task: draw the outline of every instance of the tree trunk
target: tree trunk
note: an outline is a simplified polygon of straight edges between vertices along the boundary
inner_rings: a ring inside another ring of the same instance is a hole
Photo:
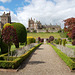
[[[8,62],[9,60],[9,56],[10,46],[8,46]]]

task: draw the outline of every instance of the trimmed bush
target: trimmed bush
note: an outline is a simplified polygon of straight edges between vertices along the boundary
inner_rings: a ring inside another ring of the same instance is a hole
[[[3,54],[8,52],[8,45],[3,42],[1,38],[1,53]]]
[[[20,23],[12,23],[11,26],[15,26],[14,27],[16,30],[16,34],[17,32],[18,39],[20,43],[25,43],[27,40],[27,34],[26,29],[24,25]]]
[[[66,39],[63,39],[63,46],[65,46],[67,42]]]
[[[53,41],[57,44],[59,44],[59,40],[57,39],[56,39]]]
[[[10,23],[6,23],[3,27],[4,30],[6,26],[11,26],[11,24]]]
[[[62,52],[60,52],[62,51],[58,49],[54,46],[50,44],[48,44],[52,46],[52,47],[59,56],[70,68],[70,69],[74,70],[72,69],[75,69],[75,63],[72,59]]]
[[[62,42],[62,39],[58,38],[59,43],[61,46]]]
[[[53,41],[54,39],[53,35],[52,37],[51,35],[49,38],[50,41]]]
[[[35,38],[31,37],[27,37],[27,45],[32,44],[30,43],[35,43],[36,42]]]

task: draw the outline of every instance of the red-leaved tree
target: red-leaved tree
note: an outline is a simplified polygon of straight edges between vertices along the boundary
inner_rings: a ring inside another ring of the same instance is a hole
[[[71,37],[72,33],[72,30],[75,25],[75,18],[69,18],[63,21],[65,22],[64,25],[64,31],[67,32],[68,32],[68,36]]]
[[[72,45],[75,45],[75,27],[73,27],[72,32],[72,36],[71,37],[73,40]]]
[[[8,61],[9,59],[9,53],[11,46],[12,42],[13,43],[16,45],[18,45],[19,44],[17,36],[16,31],[13,27],[14,26],[6,26],[2,31],[2,36],[3,42],[5,42],[8,46]]]

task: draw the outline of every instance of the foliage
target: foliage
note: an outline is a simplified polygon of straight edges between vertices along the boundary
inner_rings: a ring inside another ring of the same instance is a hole
[[[68,35],[70,37],[71,37],[73,28],[75,25],[75,18],[69,18],[63,21],[65,22],[64,25],[64,31],[69,32]]]
[[[16,34],[17,32],[18,39],[20,43],[25,43],[27,40],[27,34],[26,29],[24,25],[20,23],[12,23],[11,26],[13,26],[16,30]]]
[[[70,43],[72,39],[69,37],[68,38],[68,39]]]
[[[9,53],[11,46],[12,43],[16,44],[14,45],[19,45],[18,38],[17,37],[16,30],[11,26],[6,26],[2,31],[2,36],[3,42],[7,44],[8,46],[8,60],[9,58]]]
[[[53,41],[57,44],[59,44],[59,40],[57,39],[56,39]]]
[[[50,44],[52,47],[56,52],[59,56],[70,68],[70,69],[74,70],[72,69],[75,69],[75,63],[72,59],[71,61],[71,58],[67,56],[67,55],[62,52],[60,52],[62,51],[58,49],[54,46]]]
[[[72,43],[72,45],[75,45],[75,39]]]
[[[58,38],[59,43],[61,46],[62,42],[62,39]]]
[[[63,46],[65,46],[67,42],[66,39],[63,39]]]
[[[42,44],[44,41],[43,37],[40,41]]]
[[[0,60],[0,68],[9,68],[14,69],[18,68],[23,61],[32,53],[35,49],[41,45],[42,44],[39,44],[37,45],[24,54],[19,57],[15,58],[17,57],[12,58],[14,57],[9,57],[11,58],[9,59],[13,61],[9,61]],[[0,56],[1,57],[2,57],[6,60],[6,57],[4,56]],[[13,59],[14,60],[12,60],[12,59]]]
[[[38,42],[42,41],[41,40],[40,36],[39,38],[38,36]]]
[[[2,40],[1,45],[1,54],[7,53],[8,51],[8,45],[4,42]]]
[[[27,37],[27,45],[32,44],[30,43],[35,43],[36,42],[35,38],[31,37]]]
[[[6,26],[11,26],[11,24],[10,23],[6,23],[3,27],[4,30]]]
[[[51,35],[49,38],[50,41],[53,41],[54,39],[53,35],[52,37]]]

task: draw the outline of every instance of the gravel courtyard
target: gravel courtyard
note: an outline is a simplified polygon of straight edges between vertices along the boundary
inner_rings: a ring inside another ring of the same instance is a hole
[[[22,65],[18,72],[0,72],[0,75],[75,75],[75,72],[71,72],[70,70],[66,65],[62,59],[58,56],[50,45],[44,44],[42,45],[31,54],[30,57],[25,60]]]

